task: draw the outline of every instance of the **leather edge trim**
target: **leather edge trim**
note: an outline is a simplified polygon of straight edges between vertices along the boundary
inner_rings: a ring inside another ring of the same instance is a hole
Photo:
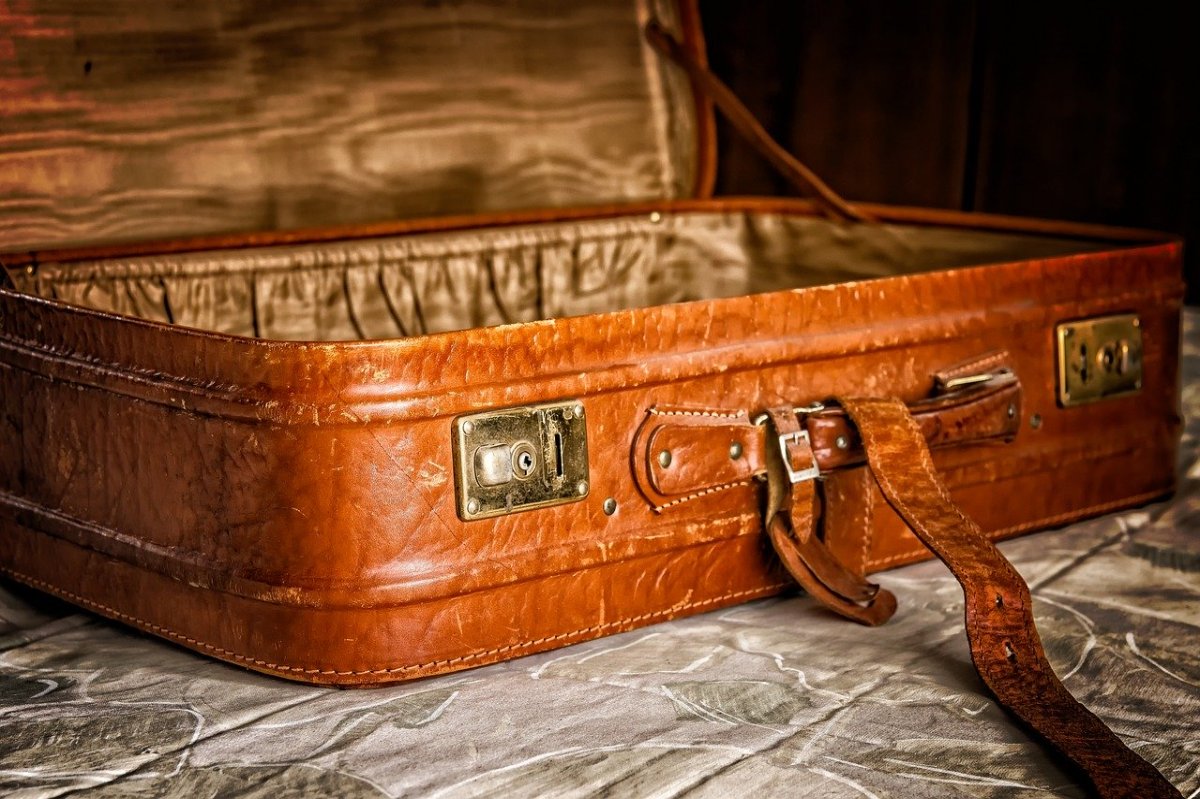
[[[642,622],[653,623],[697,608],[720,605],[736,599],[762,598],[773,595],[794,585],[791,581],[771,584],[755,589],[748,589],[655,611],[540,638],[526,640],[453,658],[400,666],[361,670],[325,670],[292,665],[272,663],[228,650],[125,613],[5,566],[0,566],[0,573],[25,584],[188,647],[205,651],[225,660],[231,660],[255,670],[277,673],[281,676],[302,675],[313,677],[347,677],[409,674],[413,677],[424,676],[423,672],[443,673],[473,666],[482,666],[506,656],[515,656],[549,643],[562,644],[570,639],[590,640],[627,625],[638,625]],[[304,680],[302,676],[292,678]]]
[[[444,385],[436,391],[414,392],[387,385],[344,406],[338,418],[320,417],[326,403],[320,396],[294,392],[287,397],[263,396],[250,384],[202,383],[184,376],[89,358],[74,352],[63,352],[34,339],[0,333],[0,364],[41,374],[49,373],[57,380],[146,401],[203,416],[301,426],[310,422],[322,426],[341,423],[364,424],[385,419],[395,421],[453,416],[474,405],[446,409],[441,407],[447,396]],[[813,336],[797,336],[748,346],[722,363],[723,371],[741,371],[797,362],[828,360],[835,356],[819,350]],[[1182,300],[1182,282],[1178,291],[1159,286],[1088,301],[1072,307],[1087,315],[1143,302],[1159,305],[1162,313],[1177,313]],[[854,354],[891,351],[917,343],[926,344],[967,339],[977,328],[988,328],[988,323],[978,323],[975,314],[967,313],[938,318],[937,330],[948,332],[935,338],[926,332],[882,345],[865,346]],[[78,307],[0,289],[0,301],[9,295],[55,314],[67,312],[124,323],[163,328],[172,335],[220,336]],[[1061,316],[1065,302],[1008,315],[1008,322],[1045,320]],[[265,345],[299,354],[339,347],[315,346],[310,343],[243,339],[252,346]],[[641,379],[641,386],[650,386],[713,374],[719,370],[711,366],[655,379]],[[591,376],[620,375],[631,367],[617,366],[591,369]],[[394,346],[397,342],[410,346],[410,340],[379,340],[350,344]],[[593,392],[606,393],[625,380],[614,376]],[[512,385],[511,381],[471,387],[480,393]],[[48,365],[48,370],[29,369],[17,362],[22,358]],[[412,339],[416,343],[478,330],[474,329]],[[565,372],[538,375],[546,383],[569,378]],[[668,357],[660,369],[664,373],[677,361],[686,362],[686,355]],[[830,339],[857,332],[853,330],[827,334]],[[711,303],[738,302],[746,297],[707,301]],[[548,393],[579,393],[574,390],[548,389]],[[799,358],[795,351],[805,347],[809,357]]]
[[[347,581],[337,586],[276,582],[236,575],[208,565],[211,555],[189,549],[182,556],[179,549],[160,545],[136,544],[136,536],[116,535],[109,529],[0,491],[0,515],[12,511],[31,515],[47,526],[36,526],[10,516],[6,520],[29,536],[41,536],[93,553],[134,569],[175,582],[244,599],[301,610],[321,608],[335,610],[358,608],[389,610],[413,604],[442,601],[489,590],[546,579],[598,567],[648,558],[669,556],[699,547],[710,546],[759,535],[757,511],[731,513],[710,522],[718,534],[708,539],[692,540],[652,549],[636,551],[608,560],[562,568],[546,568],[533,574],[522,572],[522,564],[510,562],[500,572],[506,575],[523,573],[521,578],[504,577],[481,582],[461,590],[430,589],[426,581],[392,584]],[[640,541],[644,538],[633,533],[626,538],[614,540],[614,544]],[[77,535],[65,534],[49,529],[56,525],[84,533]],[[367,593],[385,597],[366,605],[361,597]],[[329,597],[339,592],[356,600],[331,601]],[[556,548],[529,550],[535,559]],[[584,551],[584,546],[564,545],[570,552]]]

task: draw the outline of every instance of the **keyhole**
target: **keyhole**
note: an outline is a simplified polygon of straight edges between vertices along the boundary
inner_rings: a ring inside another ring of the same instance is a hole
[[[512,458],[513,469],[517,477],[521,479],[525,479],[531,477],[535,472],[537,461],[533,447],[529,442],[521,442],[515,447]]]
[[[1114,369],[1115,355],[1113,345],[1109,344],[1104,347],[1098,355],[1099,366],[1106,372],[1110,372]]]

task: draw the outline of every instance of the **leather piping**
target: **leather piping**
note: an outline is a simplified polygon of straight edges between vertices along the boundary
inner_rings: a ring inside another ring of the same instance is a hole
[[[505,387],[528,381],[474,382],[469,386],[472,397],[449,391],[449,381],[427,391],[415,390],[407,380],[357,388],[354,400],[341,393],[298,393],[293,387],[278,397],[262,391],[263,382],[247,385],[214,382],[85,357],[22,336],[0,333],[0,362],[65,381],[205,415],[241,420],[300,425],[357,424],[450,416],[484,405],[502,405]],[[712,358],[704,363],[676,354],[649,356],[636,365],[596,367],[589,365],[589,385],[596,395],[619,389],[636,376],[639,385],[651,387],[711,373],[716,368],[729,373],[792,363],[839,359],[851,354],[889,351],[913,346],[968,339],[989,327],[989,320],[971,311],[944,314],[924,325],[914,323],[887,340],[865,335],[866,327],[852,327],[836,333],[796,334],[761,344],[732,347],[725,354],[711,349]],[[1094,300],[1005,310],[1006,324],[1037,324],[1056,320],[1066,312],[1079,317],[1119,311],[1134,305],[1180,303],[1175,290],[1152,288]],[[406,340],[321,345],[241,339],[248,348],[271,348],[301,357],[314,351],[331,352],[355,349],[372,352],[403,352],[435,340],[458,341],[463,333],[459,331]],[[214,340],[238,339],[75,307],[0,289],[0,298],[15,297],[29,308],[52,314],[68,313],[100,321],[118,320],[129,326],[155,328],[173,336],[191,336]],[[547,396],[577,394],[581,363],[559,372],[541,372]],[[715,313],[728,304],[731,311],[750,297],[706,301]],[[644,309],[647,318],[662,313],[661,309]],[[882,278],[873,282],[880,284],[908,278]],[[475,346],[487,346],[483,336],[476,337]],[[330,414],[329,402],[338,402],[336,413]]]
[[[593,638],[625,626],[662,620],[696,609],[729,603],[739,599],[750,599],[770,596],[791,586],[790,582],[774,583],[759,588],[733,592],[709,599],[672,606],[663,610],[620,619],[551,636],[521,641],[500,647],[452,658],[411,665],[361,670],[326,670],[301,666],[279,664],[243,655],[185,635],[120,611],[1,565],[0,572],[25,584],[153,633],[163,636],[194,649],[204,650],[220,657],[265,670],[309,675],[350,676],[418,673],[430,670],[440,673],[496,661],[506,656],[517,656],[545,644],[563,645],[575,639]]]

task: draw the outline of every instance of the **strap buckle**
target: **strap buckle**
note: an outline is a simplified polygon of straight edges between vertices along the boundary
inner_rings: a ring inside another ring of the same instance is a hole
[[[803,429],[791,432],[779,434],[777,438],[781,457],[789,482],[793,485],[820,477],[820,470],[814,454],[810,466],[800,469],[793,468],[788,449],[789,444],[803,444],[811,454],[811,444],[808,431]]]
[[[811,453],[812,465],[802,469],[793,468],[788,450],[789,444],[802,444],[812,453],[811,442],[808,432],[803,428],[792,432],[778,433],[777,439],[780,455],[790,484],[794,485],[802,482],[819,478],[821,473],[815,455]],[[826,409],[826,403],[814,402],[807,405],[791,408],[793,412],[801,423],[811,414],[817,413]],[[770,419],[769,413],[762,413],[752,419],[754,425],[766,425]]]
[[[938,394],[944,394],[990,382],[996,379],[1012,375],[1011,369],[1005,368],[1000,368],[993,371],[984,372],[949,378],[938,377],[935,381],[935,387]]]

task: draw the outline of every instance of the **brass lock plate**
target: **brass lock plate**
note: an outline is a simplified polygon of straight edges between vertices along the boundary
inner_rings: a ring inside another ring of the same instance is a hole
[[[585,498],[590,490],[588,460],[586,418],[582,403],[572,400],[555,403],[511,408],[460,416],[453,422],[453,436],[458,516],[468,521],[577,501]]]
[[[1142,332],[1139,317],[1130,313],[1089,319],[1059,324],[1056,328],[1058,375],[1058,401],[1064,408],[1135,393],[1142,388],[1143,366]]]

